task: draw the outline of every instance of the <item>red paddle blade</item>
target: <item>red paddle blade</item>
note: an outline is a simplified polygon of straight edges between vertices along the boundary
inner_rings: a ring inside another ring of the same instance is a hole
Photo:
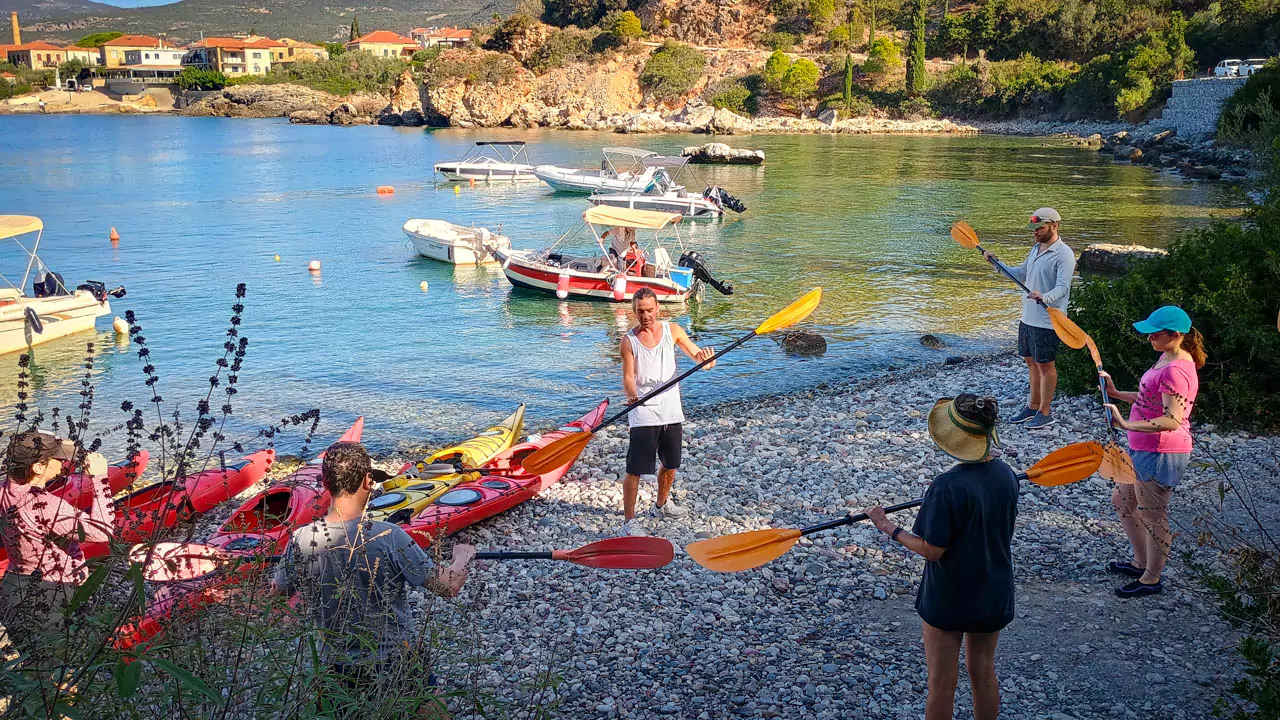
[[[227,555],[219,548],[195,543],[162,542],[155,544],[149,562],[147,556],[152,547],[146,544],[135,545],[130,552],[131,563],[143,564],[143,578],[151,582],[170,582],[195,579],[208,575],[221,567],[226,561]]]
[[[667,539],[652,537],[618,537],[598,541],[567,552],[557,551],[554,557],[589,567],[612,569],[653,569],[662,567],[670,563],[674,556],[674,547]]]

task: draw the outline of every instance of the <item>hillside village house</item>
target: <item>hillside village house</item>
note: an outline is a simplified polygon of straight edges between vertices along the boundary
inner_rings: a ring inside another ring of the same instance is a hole
[[[101,65],[101,54],[99,48],[84,48],[72,45],[68,45],[65,49],[68,61],[74,60],[78,60],[89,66]]]
[[[6,72],[0,72],[0,79],[10,84],[16,84],[18,79],[16,75],[12,73]]]
[[[379,30],[365,35],[345,44],[347,51],[352,52],[368,52],[380,57],[397,57],[407,60],[411,59],[413,54],[423,47],[414,40],[391,31]]]
[[[109,68],[123,67],[127,64],[125,53],[131,50],[155,50],[172,49],[161,40],[154,37],[142,35],[124,35],[118,38],[103,43],[100,47],[100,65]]]
[[[25,66],[34,70],[53,69],[67,61],[67,54],[66,49],[43,41],[38,41],[17,46],[7,52],[7,58],[10,63]]]
[[[461,47],[470,43],[474,32],[469,29],[461,29],[453,27],[433,28],[415,28],[410,34],[412,39],[418,43],[424,49],[436,46],[453,47]]]
[[[300,61],[322,60],[328,58],[327,51],[322,47],[314,44],[287,38],[280,38],[277,42],[279,46],[272,49],[272,64],[285,64]]]
[[[182,65],[218,71],[229,77],[265,74],[270,70],[274,54],[281,46],[280,42],[266,38],[259,38],[254,40],[233,38],[206,38],[191,45],[182,61]]]

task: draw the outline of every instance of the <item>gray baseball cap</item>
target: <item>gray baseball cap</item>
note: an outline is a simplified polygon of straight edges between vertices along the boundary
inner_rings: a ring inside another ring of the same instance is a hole
[[[1043,207],[1038,209],[1031,215],[1028,229],[1036,229],[1048,223],[1057,223],[1061,221],[1061,216],[1055,209],[1048,207]]]

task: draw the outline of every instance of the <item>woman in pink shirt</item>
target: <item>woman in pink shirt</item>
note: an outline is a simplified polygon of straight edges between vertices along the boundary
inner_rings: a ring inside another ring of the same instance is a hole
[[[1118,596],[1128,598],[1156,594],[1162,591],[1161,574],[1171,549],[1172,536],[1168,519],[1168,505],[1173,489],[1180,482],[1188,467],[1192,446],[1189,418],[1198,392],[1198,369],[1204,366],[1206,358],[1202,337],[1185,311],[1175,306],[1165,306],[1156,310],[1145,320],[1134,324],[1135,329],[1146,335],[1153,349],[1162,355],[1142,377],[1137,392],[1119,392],[1108,373],[1102,372],[1112,397],[1131,404],[1130,416],[1125,420],[1115,405],[1108,405],[1115,426],[1127,431],[1130,451],[1139,480],[1133,485],[1117,484],[1111,499],[1133,550],[1133,561],[1113,561],[1108,564],[1109,571],[1136,579],[1115,590]]]
[[[75,447],[46,433],[30,431],[12,437],[4,462],[6,478],[0,488],[0,537],[9,560],[9,567],[0,583],[0,619],[27,666],[48,666],[49,633],[60,628],[67,603],[88,576],[78,542],[104,542],[109,540],[114,521],[105,459],[99,453],[88,453],[86,463],[93,490],[93,500],[90,510],[84,513],[55,495],[45,492],[44,485],[62,473],[64,461],[74,457]]]

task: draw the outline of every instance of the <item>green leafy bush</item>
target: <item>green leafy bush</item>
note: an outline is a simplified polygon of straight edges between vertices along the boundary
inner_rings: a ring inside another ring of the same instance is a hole
[[[761,43],[765,46],[775,51],[781,51],[785,52],[793,49],[799,41],[799,37],[793,33],[782,31],[775,31],[764,34],[761,39]]]
[[[528,15],[520,14],[513,14],[496,27],[491,36],[482,44],[485,49],[501,52],[510,52],[515,41],[524,38],[537,24],[536,20]]]
[[[1194,411],[1197,420],[1245,425],[1274,431],[1280,424],[1280,334],[1276,330],[1276,308],[1280,306],[1280,251],[1273,239],[1280,235],[1280,201],[1273,196],[1268,204],[1255,209],[1249,223],[1220,222],[1177,240],[1169,249],[1169,257],[1140,263],[1118,278],[1088,276],[1071,294],[1071,317],[1096,340],[1108,369],[1122,388],[1135,388],[1139,377],[1156,359],[1148,344],[1130,325],[1161,305],[1177,304],[1188,312],[1205,339],[1209,362],[1200,372],[1200,390]],[[1096,386],[1096,372],[1087,352],[1070,350],[1058,358],[1065,392],[1088,393]]]
[[[1265,152],[1273,139],[1280,136],[1280,69],[1273,63],[1262,70],[1254,73],[1246,82],[1225,104],[1218,122],[1218,137],[1225,141]]]
[[[220,71],[199,68],[188,66],[181,71],[175,81],[182,90],[221,90],[227,86],[228,78]]]
[[[779,91],[783,96],[796,101],[802,101],[810,98],[816,93],[821,76],[821,72],[814,62],[806,58],[800,58],[789,67],[780,82]]]
[[[716,108],[723,108],[728,109],[740,115],[748,116],[755,115],[758,111],[758,103],[756,97],[744,78],[729,78],[710,84],[702,95],[704,101]]]
[[[615,44],[622,45],[641,38],[645,35],[640,19],[633,11],[628,10],[616,15],[609,27],[609,32]]]
[[[597,0],[544,0],[543,22],[560,27],[574,25],[580,28],[587,28],[596,25],[609,10],[601,7],[602,3]]]
[[[639,79],[641,87],[655,99],[660,100],[672,99],[688,92],[700,78],[707,58],[699,51],[691,46],[668,40],[652,54],[643,67]]]
[[[1075,79],[1075,66],[1068,63],[1045,61],[1026,55],[1015,60],[954,65],[934,81],[928,96],[931,105],[947,114],[965,117],[983,117],[1042,116],[1053,112],[1062,106],[1063,98]]]
[[[784,77],[791,66],[792,62],[789,56],[781,50],[775,50],[766,60],[761,76],[766,87],[775,91],[779,88]]]
[[[879,36],[872,43],[868,52],[868,59],[863,65],[864,72],[874,75],[883,75],[902,66],[903,62],[899,48],[893,40],[886,36]]]
[[[328,59],[332,60],[337,58],[346,52],[345,44],[337,42],[324,42],[323,46],[328,56]]]
[[[910,97],[901,103],[896,109],[896,114],[901,118],[907,120],[922,120],[934,117],[934,112],[932,107],[927,99],[923,97]]]
[[[341,96],[359,92],[387,92],[394,84],[396,79],[405,69],[404,62],[396,58],[385,58],[366,53],[348,53],[337,59],[277,64],[263,77],[251,79],[247,82],[261,82],[266,84],[293,83]],[[236,82],[245,82],[237,78]]]
[[[832,27],[835,21],[836,15],[836,5],[834,0],[808,0],[808,14],[810,22],[816,30],[822,31]]]
[[[589,58],[593,52],[593,37],[587,32],[569,29],[552,31],[526,62],[526,67],[540,75],[573,62],[583,61]]]

